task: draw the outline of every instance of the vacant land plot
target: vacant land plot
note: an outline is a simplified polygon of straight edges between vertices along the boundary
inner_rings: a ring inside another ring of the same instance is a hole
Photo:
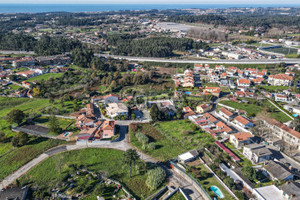
[[[72,122],[74,122],[76,121],[71,119],[57,118],[57,120],[60,126],[63,130],[67,128]],[[33,121],[39,124],[44,126],[49,127],[49,119],[51,118],[42,116],[37,118]]]
[[[161,132],[165,134],[171,138],[187,150],[194,149],[198,147],[199,145],[203,145],[207,143],[212,143],[214,140],[209,134],[197,128],[196,130],[191,127],[195,127],[194,123],[193,125],[189,120],[173,120],[175,121],[162,122],[156,123],[158,124],[154,127],[156,128]]]
[[[249,114],[253,114],[257,115],[260,114],[264,115],[267,114],[271,117],[283,123],[289,121],[290,119],[289,117],[275,107],[271,104],[268,101],[264,100],[262,105],[260,105],[244,102],[227,101],[223,101],[225,100],[221,101],[220,102],[220,103],[231,107],[236,109],[240,109],[245,111]],[[267,107],[274,108],[274,112],[267,112],[266,109]],[[245,99],[248,100],[250,99]]]
[[[261,88],[267,91],[272,92],[276,92],[285,90],[289,89],[289,86],[270,86],[262,85],[258,87]]]
[[[53,79],[61,77],[63,74],[64,73],[48,73],[46,74],[45,74],[33,77],[26,80],[26,81],[30,82],[35,81],[45,80],[49,80],[51,78],[55,78]]]
[[[39,190],[48,190],[48,188],[55,188],[58,183],[68,174],[72,174],[70,165],[74,165],[81,166],[86,168],[97,173],[103,173],[107,174],[111,178],[117,180],[124,184],[135,196],[139,198],[144,199],[155,191],[150,191],[145,182],[146,178],[146,174],[141,174],[136,171],[133,166],[132,178],[129,178],[129,167],[122,162],[123,156],[123,152],[121,151],[109,149],[84,149],[68,152],[62,153],[49,158],[28,172],[27,174],[20,178],[20,183],[23,185],[30,185],[35,186],[39,188]],[[61,161],[61,173],[59,173],[57,162],[59,158]]]
[[[31,160],[41,154],[48,149],[57,145],[65,143],[65,142],[58,140],[54,140],[50,139],[42,138],[31,137],[29,144],[19,148],[17,148],[1,157],[0,158],[0,180],[1,180],[12,173]]]
[[[170,140],[156,129],[150,124],[140,124],[138,127],[140,128],[136,131],[134,131],[130,130],[130,140],[131,144],[147,154],[162,161],[165,161],[174,158],[181,153],[185,152],[186,150],[176,143],[171,140]],[[139,142],[135,136],[136,132],[140,132],[148,136],[150,140],[150,142],[155,142],[156,148],[153,150],[142,149],[143,144]]]

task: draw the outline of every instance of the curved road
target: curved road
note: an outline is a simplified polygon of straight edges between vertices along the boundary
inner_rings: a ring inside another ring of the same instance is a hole
[[[12,174],[3,179],[0,184],[0,191],[7,186],[14,183],[16,179],[20,178],[21,176],[25,174],[31,169],[43,161],[50,157],[59,153],[68,151],[84,149],[85,148],[107,148],[125,151],[129,149],[133,148],[129,142],[128,135],[126,135],[128,127],[126,126],[121,126],[120,132],[121,132],[120,140],[115,142],[92,143],[88,143],[81,145],[67,145],[55,147],[47,151],[29,162],[20,168]],[[167,169],[165,166],[160,164],[160,166],[164,168],[167,171],[169,183],[170,185],[181,186],[189,195],[191,199],[204,199],[195,188],[186,180],[176,173],[171,170]],[[147,162],[157,163],[157,160],[139,151],[138,152],[141,159]]]
[[[263,59],[253,60],[249,59],[233,60],[228,60],[224,59],[220,60],[197,60],[177,59],[168,59],[164,58],[148,57],[143,57],[123,56],[114,55],[102,54],[95,54],[95,56],[109,57],[117,59],[125,59],[131,61],[135,61],[146,62],[144,61],[153,62],[157,62],[178,63],[189,63],[210,64],[273,64],[280,63],[284,62],[288,64],[295,64],[300,63],[300,59],[277,59],[279,60],[273,59]]]

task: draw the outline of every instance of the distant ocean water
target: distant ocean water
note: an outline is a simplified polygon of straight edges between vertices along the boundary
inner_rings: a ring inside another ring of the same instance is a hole
[[[61,12],[59,11],[68,12],[92,12],[107,11],[130,10],[141,10],[160,9],[158,10],[167,9],[178,9],[199,8],[207,9],[210,8],[220,8],[243,7],[294,7],[292,6],[300,7],[300,4],[296,5],[285,4],[248,4],[250,5],[242,4],[0,4],[0,13],[29,13],[52,12]]]

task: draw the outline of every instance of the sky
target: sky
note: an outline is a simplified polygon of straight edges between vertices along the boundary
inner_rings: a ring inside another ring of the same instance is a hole
[[[9,0],[11,1],[4,0],[0,0],[0,4],[11,4],[15,3],[20,4],[184,4],[240,4],[238,5],[244,4],[264,4],[262,5],[269,4],[276,4],[287,5],[289,4],[300,5],[300,1],[298,0],[263,0],[265,1],[257,0],[215,0],[211,1],[207,0],[183,0],[185,1],[179,0],[125,0],[127,1],[121,0],[49,0]]]

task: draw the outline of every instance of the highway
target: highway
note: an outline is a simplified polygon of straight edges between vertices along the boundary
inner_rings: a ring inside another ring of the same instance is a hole
[[[228,60],[224,59],[220,60],[197,60],[177,59],[156,58],[152,57],[143,57],[123,56],[114,55],[102,54],[95,54],[95,56],[109,57],[117,59],[125,59],[130,61],[151,62],[156,62],[177,63],[186,63],[213,64],[275,64],[284,62],[288,64],[296,64],[300,63],[300,59],[268,59],[252,60],[248,59],[234,60]]]

